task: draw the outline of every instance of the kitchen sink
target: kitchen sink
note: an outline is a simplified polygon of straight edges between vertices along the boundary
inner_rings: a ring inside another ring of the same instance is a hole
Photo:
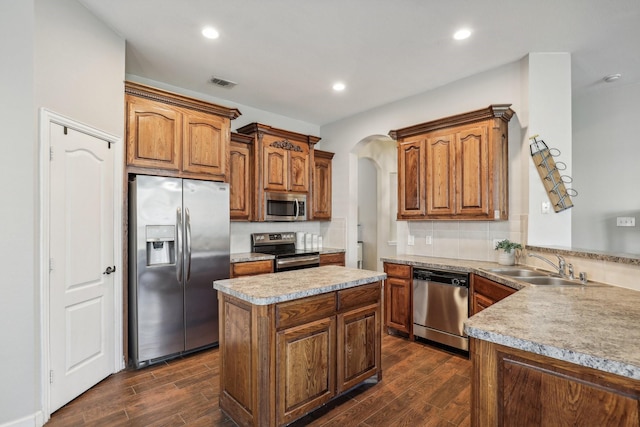
[[[501,267],[503,268],[486,269],[486,271],[509,277],[512,279],[527,283],[534,286],[555,286],[578,287],[584,286],[591,287],[607,287],[608,285],[602,283],[589,281],[587,284],[583,284],[579,281],[561,277],[555,273],[542,270],[538,270],[533,268],[515,267]]]
[[[528,283],[535,286],[586,286],[578,281],[575,281],[558,277],[552,277],[548,276],[546,277],[519,277],[518,280]]]
[[[498,268],[496,269],[487,269],[487,271],[502,275],[516,277],[520,278],[527,277],[545,277],[549,275],[549,273],[543,271],[531,269],[519,268]]]

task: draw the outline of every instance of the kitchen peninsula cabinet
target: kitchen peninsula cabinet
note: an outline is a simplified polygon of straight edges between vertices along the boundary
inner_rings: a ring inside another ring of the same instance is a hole
[[[241,114],[237,109],[228,108],[131,82],[125,82],[127,159],[127,172],[221,181],[227,181],[230,122]]]
[[[385,278],[382,273],[332,266],[269,274],[255,277],[214,281],[214,286],[219,292],[220,328],[220,408],[240,426],[282,426],[292,422],[370,377],[382,380],[381,357],[381,280]],[[259,278],[261,286],[255,286]]]
[[[231,133],[229,161],[230,204],[230,216],[231,220],[240,221],[247,221],[251,220],[252,206],[253,201],[252,196],[252,182],[251,178],[253,161],[252,160],[253,156],[252,149],[253,138],[249,136],[236,133]]]
[[[471,356],[473,365],[472,388],[472,426],[509,426],[520,425],[543,426],[547,425],[580,426],[640,426],[640,381],[524,351],[477,339],[471,338]]]
[[[312,219],[317,220],[330,220],[332,215],[332,161],[334,153],[318,150],[314,150],[313,174],[312,187]]]
[[[483,220],[508,219],[508,123],[513,114],[508,105],[492,105],[487,108],[391,131],[389,135],[397,141],[398,159],[398,219],[411,220],[447,219],[462,220]]]
[[[253,147],[253,156],[254,160],[253,171],[253,220],[264,221],[265,217],[264,206],[264,192],[279,192],[309,194],[311,178],[311,166],[314,160],[314,152],[313,147],[321,138],[297,133],[257,123],[252,123],[237,129],[238,133],[251,136],[254,140]],[[307,208],[307,217],[311,218],[311,214]]]
[[[385,283],[385,326],[407,334],[412,341],[413,337],[412,278],[412,267],[408,265],[388,263],[384,262],[384,270],[387,275],[387,279]]]
[[[475,274],[471,275],[471,276],[471,285],[470,294],[471,292],[470,316],[475,314],[516,292],[517,290]]]

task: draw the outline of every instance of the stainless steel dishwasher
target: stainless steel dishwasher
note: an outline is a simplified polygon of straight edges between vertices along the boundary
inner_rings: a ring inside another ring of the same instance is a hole
[[[468,317],[469,276],[465,273],[419,269],[414,267],[413,280],[413,323],[414,335],[459,349],[468,351],[468,339],[463,330],[464,322]]]

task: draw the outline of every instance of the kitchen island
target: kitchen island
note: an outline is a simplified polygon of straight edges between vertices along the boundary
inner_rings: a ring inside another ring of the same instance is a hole
[[[324,266],[315,268],[216,281],[213,286],[219,293],[220,331],[220,408],[240,426],[275,426],[286,425],[310,412],[370,377],[382,378],[381,361],[381,324],[382,282],[386,277],[385,273],[335,266]]]

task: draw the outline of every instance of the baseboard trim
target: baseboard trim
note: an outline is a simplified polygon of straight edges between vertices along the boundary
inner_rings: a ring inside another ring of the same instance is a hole
[[[6,423],[0,424],[0,427],[42,427],[44,424],[43,418],[43,414],[40,410],[35,413],[16,420],[10,421]]]

